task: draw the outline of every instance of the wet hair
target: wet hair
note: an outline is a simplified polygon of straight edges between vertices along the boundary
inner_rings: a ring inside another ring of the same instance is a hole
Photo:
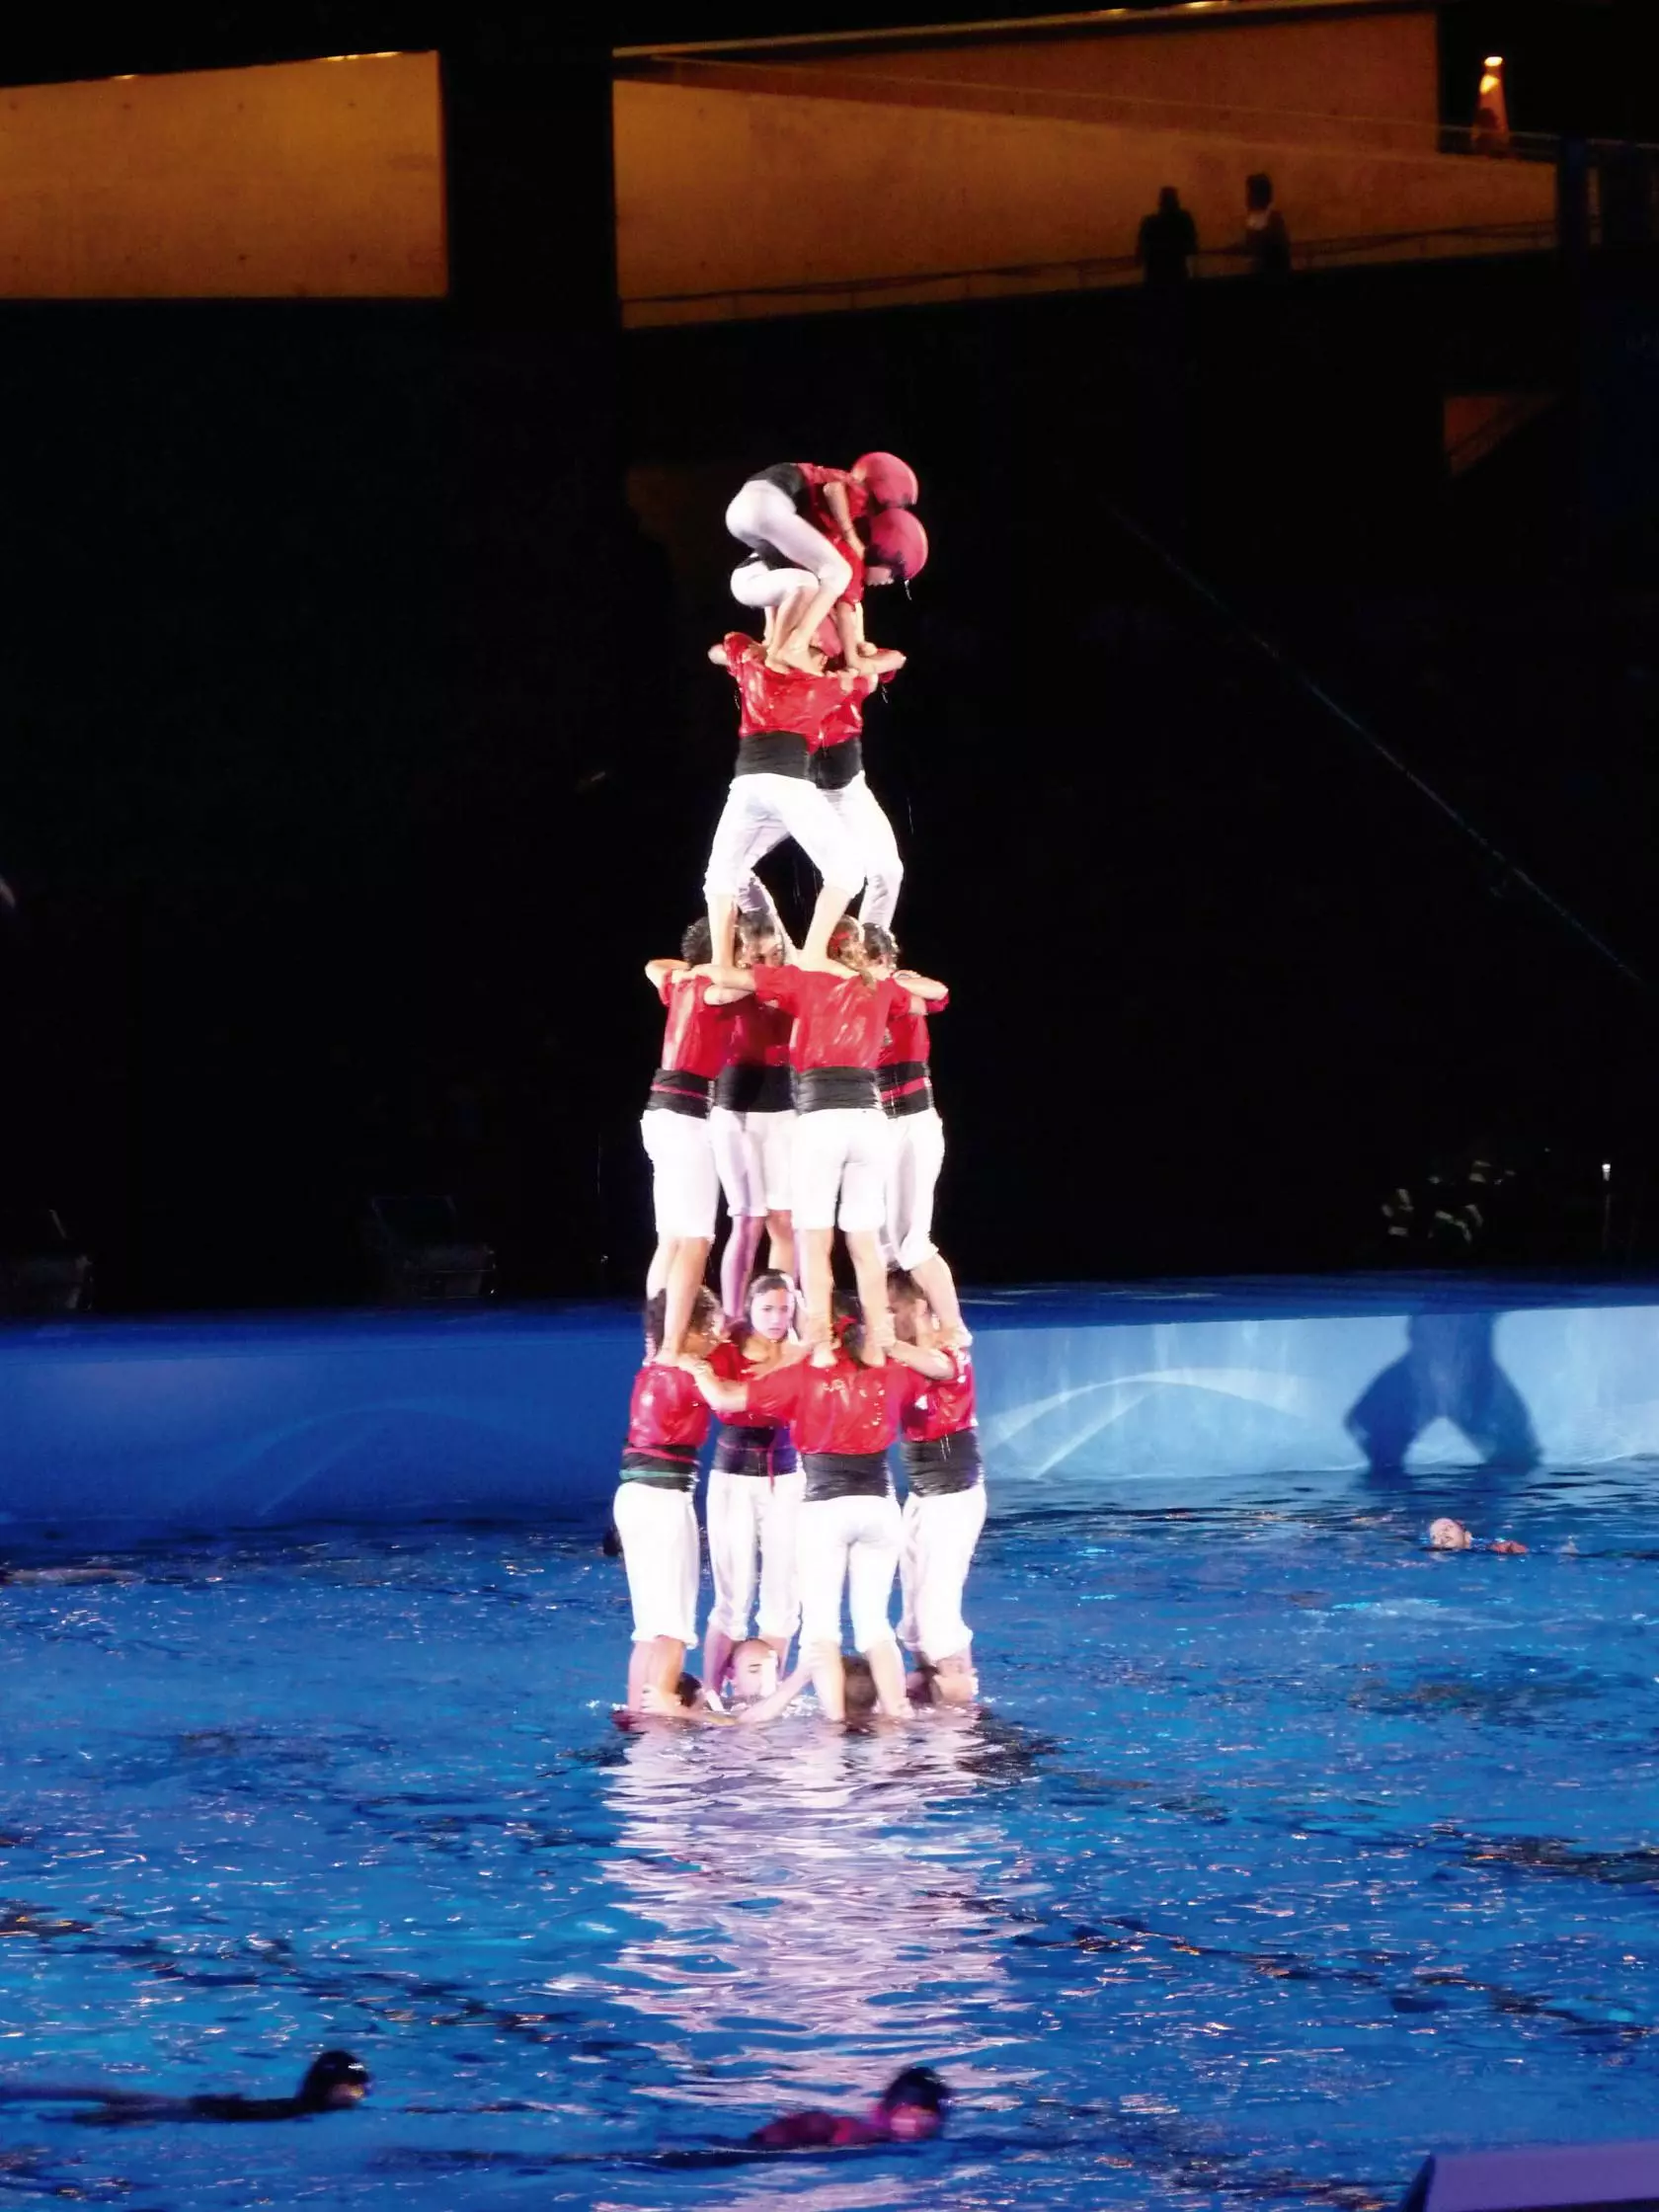
[[[896,940],[891,931],[880,925],[868,922],[863,929],[864,946],[867,956],[873,960],[892,960],[897,966],[899,951]]]
[[[300,2087],[297,2101],[305,2105],[327,2106],[341,2088],[351,2088],[360,2094],[365,2094],[371,2084],[367,2067],[353,2054],[341,2049],[329,2049],[321,2053],[308,2069]]]
[[[861,1303],[855,1294],[836,1290],[831,1299],[831,1326],[838,1345],[854,1360],[862,1361],[865,1344],[865,1318]]]
[[[666,1289],[654,1294],[647,1302],[642,1312],[645,1334],[654,1354],[660,1350],[664,1339],[667,1300]],[[688,1327],[701,1331],[712,1331],[720,1317],[720,1308],[714,1294],[705,1286],[700,1286],[693,1297]]]
[[[738,935],[750,943],[781,937],[781,926],[776,914],[767,908],[752,912],[740,912],[737,918]]]
[[[850,944],[862,946],[864,941],[863,926],[856,916],[845,914],[831,929],[828,943],[828,951],[831,958],[838,958],[842,950]]]
[[[682,1672],[677,1679],[675,1694],[680,1704],[687,1708],[694,1706],[703,1688],[700,1679],[688,1673]]]
[[[908,1271],[899,1267],[893,1267],[888,1270],[886,1281],[890,1301],[903,1301],[918,1303],[925,1303],[923,1294]]]
[[[890,2083],[879,2100],[881,2109],[888,2112],[899,2106],[912,2106],[930,2111],[942,2120],[948,2110],[952,2094],[948,2086],[936,2070],[928,2066],[915,2066],[905,2069]]]
[[[868,1659],[862,1656],[843,1659],[844,1706],[846,1718],[866,1718],[874,1715],[879,1707],[879,1699],[873,1675]]]
[[[713,953],[712,940],[706,916],[700,916],[684,929],[680,942],[681,957],[693,966],[710,963]]]
[[[746,1318],[751,1314],[753,1304],[758,1297],[780,1291],[786,1292],[793,1298],[796,1292],[796,1285],[790,1277],[777,1270],[766,1270],[751,1279],[745,1297],[744,1312]]]

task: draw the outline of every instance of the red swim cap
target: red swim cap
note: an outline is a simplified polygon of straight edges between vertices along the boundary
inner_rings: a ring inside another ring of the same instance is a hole
[[[914,506],[919,496],[917,477],[908,464],[893,453],[878,450],[861,455],[854,464],[852,473],[862,481],[872,503],[878,508],[894,507],[908,509]]]
[[[866,530],[866,565],[890,568],[899,582],[913,579],[925,565],[928,557],[928,542],[925,530],[915,515],[903,509],[890,509],[879,512],[869,519]]]

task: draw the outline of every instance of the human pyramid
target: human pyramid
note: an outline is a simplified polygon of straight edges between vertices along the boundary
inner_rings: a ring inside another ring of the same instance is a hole
[[[900,968],[892,926],[903,871],[894,833],[863,773],[862,705],[905,662],[864,636],[864,592],[916,576],[928,558],[914,473],[893,453],[868,452],[848,470],[781,462],[747,481],[727,510],[727,528],[749,549],[731,584],[740,604],[765,613],[763,638],[733,630],[709,654],[734,681],[740,708],[738,758],[704,877],[707,911],[685,931],[679,958],[652,960],[645,973],[667,1011],[664,1045],[642,1119],[659,1236],[647,1283],[647,1357],[636,1378],[614,1514],[634,1612],[627,1713],[750,1725],[777,1717],[810,1682],[824,1717],[909,1716],[913,1702],[966,1703],[977,1692],[962,1594],[986,1511],[970,1348],[950,1268],[932,1240],[930,1214],[945,1144],[929,1076],[928,1016],[948,1003],[944,985]],[[754,868],[790,836],[816,866],[822,885],[798,951]],[[714,1589],[700,1686],[682,1671],[696,1638],[701,1555],[692,1494],[712,1414],[721,1419],[705,1512]],[[731,1218],[718,1299],[704,1283],[722,1188]],[[835,1229],[843,1234],[858,1296],[833,1289]],[[902,1517],[886,1458],[900,1442],[908,1493]],[[845,1590],[856,1658],[841,1653]],[[903,1583],[898,1636],[889,1616],[895,1576]],[[919,1662],[908,1676],[900,1639]]]

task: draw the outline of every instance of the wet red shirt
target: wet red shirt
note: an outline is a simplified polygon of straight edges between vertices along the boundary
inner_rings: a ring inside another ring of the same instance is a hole
[[[668,1011],[660,1068],[693,1074],[712,1081],[726,1065],[729,1041],[738,1000],[712,1006],[706,1004],[707,978],[687,978],[684,971],[673,971],[659,986],[660,996]]]
[[[746,1066],[787,1066],[791,1017],[783,1008],[769,1005],[750,995],[736,1001],[731,1008],[733,1018],[728,1031],[727,1064]]]
[[[846,537],[825,495],[828,484],[838,484],[845,495],[848,514],[855,526],[870,511],[869,491],[846,471],[814,463],[795,463],[805,483],[809,521],[844,553],[852,567],[852,577],[840,599],[847,603],[858,603],[864,594],[864,549],[856,534]]]
[[[926,1002],[914,1000],[907,993],[904,1005],[890,1015],[878,1065],[885,1067],[901,1064],[926,1064],[931,1056],[927,1014],[944,1010],[949,1002],[948,993]],[[913,1004],[924,1004],[924,1011],[917,1013],[911,1009]]]
[[[859,674],[849,689],[843,690],[824,718],[814,745],[815,750],[861,738],[863,726],[862,705],[888,676]]]
[[[792,1016],[787,1060],[794,1069],[876,1067],[894,1011],[908,1004],[908,994],[891,979],[871,985],[861,978],[784,966],[752,970],[754,996],[762,1004],[779,1006]]]
[[[902,1434],[907,1442],[932,1441],[977,1428],[975,1380],[971,1358],[966,1352],[953,1353],[954,1375],[943,1382],[912,1375],[915,1387],[902,1414]]]
[[[732,632],[723,639],[728,668],[740,696],[739,740],[777,733],[794,733],[814,745],[830,710],[843,697],[837,677],[812,676],[797,671],[775,671],[766,666],[762,648],[748,633]]]
[[[652,1452],[697,1452],[706,1440],[712,1415],[692,1376],[684,1370],[648,1363],[637,1372],[631,1397],[627,1441],[629,1450]]]
[[[804,1363],[755,1376],[749,1383],[746,1418],[788,1422],[796,1448],[804,1454],[872,1455],[885,1452],[897,1439],[902,1415],[921,1379],[892,1360],[871,1369],[842,1354],[827,1369]]]

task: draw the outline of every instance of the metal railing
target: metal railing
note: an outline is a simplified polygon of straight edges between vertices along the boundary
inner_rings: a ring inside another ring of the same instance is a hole
[[[1019,291],[1056,292],[1126,286],[1142,281],[1142,268],[1134,254],[1047,262],[1011,263],[951,270],[901,273],[850,279],[830,279],[630,296],[623,300],[624,319],[637,323],[723,319],[740,320],[783,312],[840,311],[1008,295]],[[1292,243],[1293,272],[1309,272],[1381,262],[1548,253],[1556,247],[1555,223],[1514,222],[1459,225],[1302,240]],[[1192,260],[1193,281],[1242,277],[1251,270],[1248,248],[1240,244],[1201,250]]]

